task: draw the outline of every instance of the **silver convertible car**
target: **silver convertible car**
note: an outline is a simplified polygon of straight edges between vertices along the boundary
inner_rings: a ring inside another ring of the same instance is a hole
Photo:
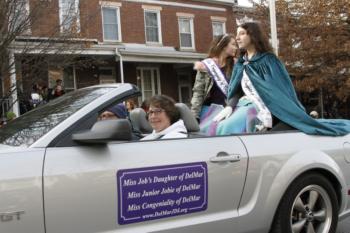
[[[57,233],[170,232],[187,233],[191,232],[280,233],[335,233],[338,221],[350,215],[350,134],[342,137],[310,136],[296,130],[280,131],[274,130],[262,133],[208,137],[198,132],[198,125],[184,104],[177,104],[189,133],[187,138],[141,141],[132,139],[132,132],[138,130],[145,134],[150,131],[145,124],[145,114],[140,108],[130,112],[130,119],[97,121],[98,115],[108,107],[139,95],[139,90],[131,84],[111,84],[85,88],[67,94],[16,119],[0,129],[0,233]]]

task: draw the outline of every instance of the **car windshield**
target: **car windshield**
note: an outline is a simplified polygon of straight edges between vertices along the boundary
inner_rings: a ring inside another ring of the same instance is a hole
[[[96,87],[92,88],[82,89],[68,93],[59,98],[52,101],[27,113],[3,126],[0,130],[0,144],[3,144],[13,146],[29,146],[32,144],[48,132],[64,120],[92,101],[114,89],[110,87]]]

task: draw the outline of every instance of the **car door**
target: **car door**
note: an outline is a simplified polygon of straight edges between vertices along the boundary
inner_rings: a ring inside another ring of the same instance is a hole
[[[0,233],[45,233],[43,208],[42,183],[42,168],[45,150],[41,148],[9,147],[6,148],[4,145],[0,145],[0,227]]]
[[[247,156],[245,148],[241,141],[235,136],[225,137],[195,138],[149,141],[125,142],[111,142],[105,145],[94,145],[71,147],[63,147],[47,148],[44,170],[44,185],[46,228],[48,233],[56,233],[73,232],[77,233],[108,232],[199,232],[228,231],[233,229],[234,225],[233,221],[238,215],[238,208],[244,184],[247,166]]]

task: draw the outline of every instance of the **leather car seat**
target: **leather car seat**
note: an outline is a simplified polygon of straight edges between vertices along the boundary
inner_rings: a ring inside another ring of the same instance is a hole
[[[134,129],[142,133],[143,134],[148,134],[152,132],[153,130],[147,119],[146,114],[146,112],[141,108],[134,108],[130,113],[129,118],[131,122]]]
[[[200,128],[198,122],[189,108],[186,104],[182,103],[176,103],[175,105],[179,111],[180,113],[180,117],[184,122],[186,128],[189,134],[190,133],[195,132],[199,132],[200,130]]]

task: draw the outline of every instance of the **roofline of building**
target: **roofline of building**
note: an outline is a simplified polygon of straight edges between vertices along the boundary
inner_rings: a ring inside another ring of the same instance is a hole
[[[226,10],[226,8],[217,6],[218,7],[202,5],[201,4],[187,3],[174,2],[170,0],[169,1],[163,0],[165,1],[153,0],[125,0],[123,1],[132,2],[146,4],[153,4],[160,5],[177,7],[190,8],[201,10],[205,10],[216,11],[225,12]],[[221,4],[221,6],[224,6],[224,4]]]
[[[76,38],[52,37],[46,37],[28,36],[16,36],[15,42],[34,42],[32,43],[38,42],[44,42],[63,43],[67,42],[76,43],[84,43],[89,42],[95,44],[99,43],[97,39],[81,38]]]
[[[84,48],[76,47],[78,48],[72,48],[68,47],[64,48],[47,48],[41,49],[37,42],[30,45],[24,42],[17,42],[15,47],[13,45],[12,51],[16,54],[39,55],[62,55],[85,56],[102,56],[115,57],[117,61],[119,57],[116,57],[116,49],[119,51],[123,58],[123,61],[128,62],[142,62],[165,63],[184,63],[189,64],[199,60],[203,59],[208,55],[201,53],[195,52],[181,51],[177,51],[172,47],[160,48],[134,47],[130,47],[130,45],[126,44],[104,45],[106,44],[96,44],[90,47]]]
[[[233,0],[226,1],[224,0],[193,0],[195,1],[209,3],[223,5],[228,6],[232,6],[236,5],[233,1]]]

